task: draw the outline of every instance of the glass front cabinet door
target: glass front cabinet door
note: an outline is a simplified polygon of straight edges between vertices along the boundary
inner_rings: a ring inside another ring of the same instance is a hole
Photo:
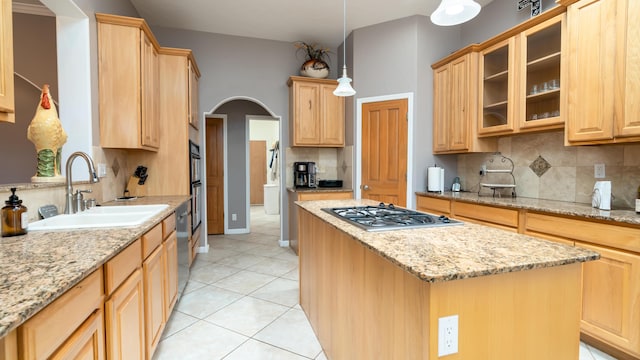
[[[515,53],[516,37],[511,37],[481,51],[479,62],[480,75],[479,88],[481,94],[479,104],[479,119],[478,132],[480,136],[507,134],[514,132],[515,98]]]
[[[520,66],[519,71],[520,75],[518,97],[520,104],[517,118],[519,131],[525,131],[531,129],[539,130],[561,128],[565,125],[562,110],[561,87],[563,83],[561,77],[563,64],[562,37],[564,31],[566,14],[561,14],[522,32],[520,36]]]

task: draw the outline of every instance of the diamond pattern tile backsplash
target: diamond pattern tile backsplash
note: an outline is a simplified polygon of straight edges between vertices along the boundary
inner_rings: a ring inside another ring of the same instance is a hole
[[[591,204],[591,194],[596,180],[612,180],[613,206],[633,209],[640,180],[640,144],[616,144],[596,146],[564,146],[564,135],[562,131],[535,134],[525,134],[498,138],[498,151],[503,155],[513,160],[517,195],[521,197],[535,198]],[[481,180],[479,169],[491,159],[492,154],[488,153],[458,154],[458,175],[461,179],[462,190],[478,192]],[[603,163],[606,167],[606,179],[594,179],[594,164]]]
[[[540,177],[551,168],[551,164],[548,163],[542,156],[538,156],[529,166],[530,169],[539,177]]]

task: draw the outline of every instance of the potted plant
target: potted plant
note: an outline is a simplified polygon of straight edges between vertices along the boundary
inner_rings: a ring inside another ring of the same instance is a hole
[[[326,78],[329,74],[329,66],[324,59],[329,59],[329,49],[320,47],[316,44],[311,44],[301,41],[294,42],[294,45],[298,51],[304,51],[306,56],[306,60],[302,65],[299,73],[303,76],[317,78]]]

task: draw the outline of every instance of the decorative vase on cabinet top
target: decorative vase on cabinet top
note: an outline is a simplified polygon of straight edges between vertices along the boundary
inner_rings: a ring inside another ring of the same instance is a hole
[[[322,60],[314,59],[310,59],[305,62],[301,67],[300,74],[303,76],[315,78],[326,78],[329,74],[329,67],[327,63]]]

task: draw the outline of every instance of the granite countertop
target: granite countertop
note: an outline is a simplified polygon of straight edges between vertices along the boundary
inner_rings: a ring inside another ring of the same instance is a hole
[[[377,205],[377,202],[369,200],[325,200],[296,202],[297,205],[309,211],[332,226],[351,236],[368,248],[426,282],[439,282],[563,265],[599,259],[599,254],[593,251],[544,240],[491,227],[469,223],[455,226],[368,232],[321,210],[323,208],[369,205]]]
[[[130,201],[109,202],[102,205],[119,205],[170,204],[168,208],[140,226],[134,227],[46,231],[30,231],[26,235],[0,238],[0,338],[6,335],[82,280],[174,211],[179,205],[188,200],[190,196],[149,196]]]
[[[290,192],[350,192],[354,191],[351,189],[345,188],[339,187],[341,188],[333,188],[329,187],[325,188],[300,188],[290,187],[286,189]]]
[[[480,196],[474,192],[447,192],[443,193],[421,192],[416,192],[417,195],[454,200],[458,200],[475,203],[531,210],[561,215],[576,216],[594,219],[624,223],[635,225],[640,225],[640,215],[636,214],[634,210],[613,210],[607,211],[594,208],[588,204],[549,200],[520,197],[513,198],[509,197],[497,198],[489,196]]]

